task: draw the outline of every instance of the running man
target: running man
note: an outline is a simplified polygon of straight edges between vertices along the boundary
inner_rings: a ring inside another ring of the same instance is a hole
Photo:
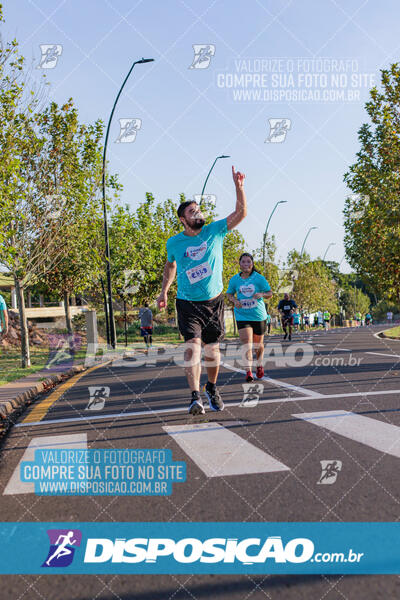
[[[371,324],[372,322],[372,315],[368,312],[365,316],[365,325],[367,326]]]
[[[153,314],[146,301],[144,304],[144,308],[140,308],[139,312],[140,326],[141,330],[140,332],[144,339],[147,351],[152,345],[153,321]]]
[[[330,323],[331,315],[329,311],[327,310],[326,309],[323,313],[323,315],[325,331],[328,331],[330,328]]]
[[[263,361],[264,353],[264,336],[266,329],[267,314],[263,298],[270,298],[273,294],[267,281],[259,272],[255,270],[253,256],[246,252],[239,257],[240,272],[232,277],[229,282],[227,292],[227,297],[235,306],[234,311],[241,344],[246,347],[245,357],[246,383],[254,381],[252,370],[253,343],[256,350],[256,360],[257,364],[256,375],[258,379],[262,379],[264,375]]]
[[[179,329],[184,338],[186,349],[184,355],[186,376],[192,395],[188,413],[193,415],[204,414],[204,408],[200,394],[201,350],[203,344],[208,380],[204,390],[212,411],[223,411],[224,405],[216,385],[220,361],[219,343],[224,335],[224,302],[222,272],[223,266],[223,240],[228,231],[234,228],[246,217],[247,207],[244,186],[245,175],[232,167],[232,174],[236,190],[236,208],[227,218],[205,225],[205,219],[197,203],[193,201],[184,202],[178,208],[178,216],[184,227],[184,231],[170,238],[167,242],[167,259],[164,270],[162,290],[157,302],[160,309],[166,308],[168,290],[177,274],[177,292],[176,305]]]
[[[67,548],[66,545],[73,545],[77,542],[73,539],[73,531],[69,531],[68,534],[64,535],[61,534],[58,538],[56,542],[57,548],[51,557],[46,561],[46,565],[50,566],[50,562],[55,558],[60,558],[66,555],[71,554],[71,549]],[[60,544],[60,539],[62,541]]]
[[[387,320],[388,324],[391,324],[392,322],[393,317],[393,313],[392,311],[388,311],[387,314]]]
[[[305,331],[310,331],[310,317],[307,313],[303,314],[304,326]]]
[[[291,339],[292,334],[293,318],[293,311],[298,307],[294,300],[290,299],[289,293],[285,293],[284,298],[280,301],[278,305],[278,309],[281,315],[281,320],[282,326],[284,333],[284,340],[286,340],[288,336],[287,327],[289,327],[289,342]]]

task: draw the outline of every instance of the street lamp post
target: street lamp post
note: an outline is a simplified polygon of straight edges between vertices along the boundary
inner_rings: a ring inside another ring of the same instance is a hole
[[[328,251],[331,246],[336,245],[336,243],[330,243],[327,248],[325,252],[323,258],[323,260],[324,262]]]
[[[201,195],[200,203],[202,202],[205,189],[207,182],[212,171],[218,159],[223,158],[228,158],[231,156],[227,155],[219,155],[221,156],[217,156],[212,165],[205,180],[202,190]]]
[[[304,249],[306,241],[311,231],[316,229],[319,227],[311,227],[307,233],[306,237],[305,238],[301,249],[300,256],[304,255],[303,254]]]
[[[271,213],[267,222],[267,223],[263,238],[263,272],[265,268],[265,247],[267,236],[268,227],[271,219],[278,205],[283,203],[287,203],[287,201],[279,201],[275,204],[274,208]]]
[[[131,67],[120,89],[116,98],[109,118],[103,151],[103,161],[102,184],[103,206],[104,230],[106,257],[107,289],[108,293],[109,315],[109,324],[110,342],[112,347],[115,348],[116,344],[116,334],[114,317],[111,280],[111,273],[110,250],[108,229],[107,216],[107,210],[105,194],[105,177],[106,155],[107,145],[111,123],[115,108],[124,87],[132,71],[136,64],[141,64],[154,61],[154,59],[143,59],[134,62]]]

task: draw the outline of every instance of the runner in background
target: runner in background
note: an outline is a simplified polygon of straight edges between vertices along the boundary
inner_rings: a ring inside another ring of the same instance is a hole
[[[256,360],[257,366],[256,375],[259,380],[264,376],[263,360],[264,352],[264,336],[266,329],[267,314],[263,298],[270,298],[273,294],[267,281],[254,267],[254,261],[252,255],[248,253],[243,253],[239,260],[240,272],[232,277],[229,282],[227,292],[227,297],[235,306],[234,311],[241,343],[245,348],[245,359],[246,381],[250,382],[254,381],[252,370],[253,345],[256,351]]]
[[[300,323],[300,315],[298,311],[298,309],[296,309],[293,315],[293,323],[294,329],[296,332],[299,331]]]
[[[365,316],[365,325],[367,326],[371,324],[372,324],[372,315],[368,312]]]
[[[294,300],[290,299],[289,293],[285,293],[284,298],[280,301],[278,305],[278,309],[281,315],[282,328],[284,332],[284,340],[286,340],[289,334],[289,341],[291,340],[293,321],[293,311],[298,307]],[[288,327],[289,333],[287,330]]]
[[[193,415],[204,414],[204,406],[200,395],[201,351],[203,344],[208,380],[205,387],[205,393],[212,411],[223,411],[224,405],[216,384],[219,371],[220,359],[219,343],[224,335],[224,303],[222,274],[223,264],[223,240],[228,231],[234,228],[247,216],[247,204],[244,189],[245,174],[236,171],[232,165],[232,174],[236,190],[236,206],[234,211],[226,218],[205,225],[205,220],[200,208],[195,201],[186,201],[178,207],[178,216],[185,230],[167,240],[167,259],[164,270],[162,290],[157,302],[159,309],[166,308],[168,290],[177,274],[177,294],[176,305],[179,329],[185,340],[185,371],[191,392],[191,399],[188,412]]]
[[[270,335],[271,331],[271,315],[270,315],[267,310],[266,323],[267,330],[266,332],[268,336]]]
[[[139,315],[141,331],[141,336],[143,336],[145,344],[147,349],[152,346],[153,321],[153,314],[148,305],[148,303],[144,303],[144,308],[139,309]]]
[[[304,323],[304,327],[305,331],[310,331],[310,318],[308,314],[303,314]]]
[[[388,311],[387,314],[387,320],[388,324],[391,324],[392,322],[393,317],[393,313],[392,311]]]
[[[2,295],[0,293],[0,338],[6,335],[8,331],[8,315],[6,303]]]
[[[325,331],[328,331],[330,328],[330,322],[331,316],[329,311],[327,310],[326,309],[323,313],[323,315]]]

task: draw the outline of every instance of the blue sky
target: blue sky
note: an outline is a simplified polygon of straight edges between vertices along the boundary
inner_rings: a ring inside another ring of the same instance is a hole
[[[51,85],[49,96],[60,104],[72,95],[83,122],[107,121],[116,94],[133,61],[143,57],[156,59],[154,63],[136,66],[121,97],[114,115],[108,152],[111,172],[118,172],[124,189],[120,199],[135,208],[150,190],[160,202],[169,197],[177,201],[181,191],[191,198],[200,193],[206,175],[216,155],[229,154],[233,158],[218,161],[205,191],[216,196],[219,216],[226,216],[234,207],[235,197],[231,174],[231,164],[245,173],[249,215],[239,228],[251,250],[260,245],[267,219],[277,200],[284,200],[271,221],[269,232],[276,235],[279,258],[284,259],[291,248],[299,249],[310,226],[318,227],[308,238],[306,249],[314,257],[323,255],[329,243],[334,243],[327,257],[340,262],[344,255],[342,210],[347,191],[342,178],[358,151],[357,129],[367,119],[364,107],[371,81],[379,83],[379,70],[398,60],[400,49],[398,33],[400,6],[396,0],[283,0],[212,0],[199,1],[189,0],[5,0],[3,5],[6,22],[2,28],[5,39],[16,36],[27,59],[38,66],[41,55],[40,44],[56,44],[63,47],[55,68],[34,71],[35,77],[45,72]],[[132,143],[117,143],[120,119],[141,119],[141,127]],[[211,46],[210,59],[202,62],[207,68],[192,68],[195,45]],[[282,141],[265,142],[270,133],[269,119],[281,120],[286,130]],[[294,93],[308,94],[306,99],[294,100]],[[271,99],[272,90],[282,93],[278,100]],[[248,74],[246,89],[243,80],[238,77]],[[343,260],[342,270],[350,270]]]

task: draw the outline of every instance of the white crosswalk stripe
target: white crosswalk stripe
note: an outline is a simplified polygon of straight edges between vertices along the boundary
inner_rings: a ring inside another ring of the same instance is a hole
[[[56,448],[63,449],[80,448],[87,449],[87,433],[81,434],[75,434],[52,436],[46,436],[36,437],[31,440],[23,455],[15,469],[3,492],[4,495],[8,495],[34,493],[34,483],[20,481],[20,466],[23,461],[35,461],[35,450],[43,448]]]
[[[309,422],[316,426],[321,427],[334,433],[396,457],[400,458],[400,427],[374,418],[368,417],[344,410],[335,410],[331,411],[327,411],[291,414],[292,416]]]
[[[250,443],[233,431],[215,422],[213,423],[189,424],[173,426],[164,426],[163,428],[208,477],[216,477],[234,475],[243,475],[253,473],[262,473],[291,470],[288,467],[262,450]],[[240,422],[232,422],[230,426],[241,426]]]

